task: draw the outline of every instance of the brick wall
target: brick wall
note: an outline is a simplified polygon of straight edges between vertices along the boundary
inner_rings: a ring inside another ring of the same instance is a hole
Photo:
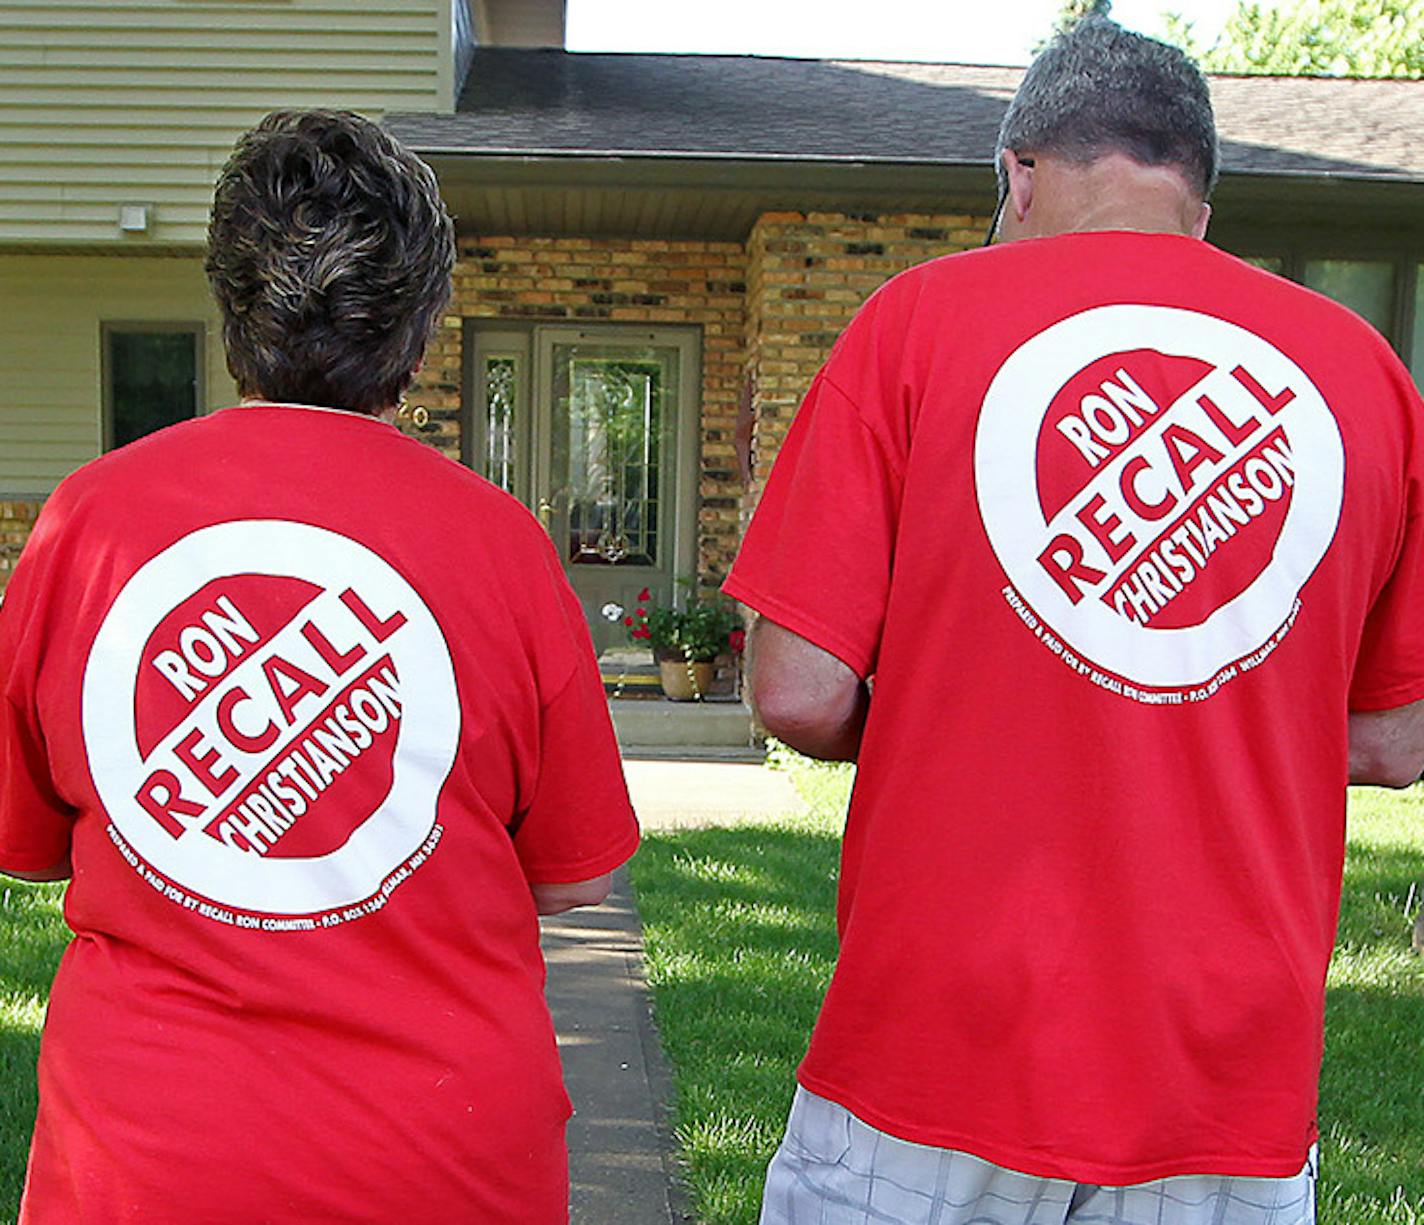
[[[454,298],[409,401],[427,406],[432,418],[420,433],[453,457],[459,458],[463,319],[468,317],[570,323],[633,323],[699,326],[702,346],[701,436],[699,459],[699,570],[705,582],[717,582],[726,572],[739,540],[739,509],[742,490],[733,441],[742,378],[746,252],[741,243],[623,239],[483,236],[460,239]]]
[[[749,235],[746,370],[754,385],[754,481],[744,498],[744,512],[750,514],[800,401],[835,340],[863,301],[891,276],[913,265],[981,243],[989,218],[964,215],[881,215],[780,212],[763,214]]]
[[[37,501],[0,501],[0,593],[4,590],[6,584],[41,507],[41,503]]]

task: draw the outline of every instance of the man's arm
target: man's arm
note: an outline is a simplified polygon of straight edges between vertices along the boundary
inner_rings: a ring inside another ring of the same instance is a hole
[[[1399,788],[1407,786],[1419,778],[1424,769],[1424,699],[1401,707],[1379,711],[1349,712],[1349,783]]]
[[[0,875],[29,882],[43,883],[68,879],[72,874],[72,869],[69,857],[67,853],[61,861],[48,869],[29,871],[22,871],[0,868]]]
[[[835,656],[784,627],[761,617],[754,626],[751,638],[751,697],[760,721],[770,733],[805,755],[825,760],[856,760],[869,704],[869,687],[851,668]]]
[[[611,872],[600,876],[577,882],[561,883],[532,883],[530,887],[535,901],[537,912],[542,915],[558,914],[578,907],[598,905],[606,899],[611,888],[612,879]]]

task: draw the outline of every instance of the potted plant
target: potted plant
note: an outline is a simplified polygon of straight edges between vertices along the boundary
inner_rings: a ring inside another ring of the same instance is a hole
[[[723,654],[741,652],[746,637],[738,613],[722,599],[704,599],[689,594],[681,608],[658,604],[648,588],[640,590],[636,606],[628,611],[617,605],[605,606],[604,613],[612,619],[621,619],[633,643],[649,645],[658,664],[663,691],[672,700],[700,700],[711,685],[715,660]],[[691,587],[691,580],[679,580],[680,585]]]

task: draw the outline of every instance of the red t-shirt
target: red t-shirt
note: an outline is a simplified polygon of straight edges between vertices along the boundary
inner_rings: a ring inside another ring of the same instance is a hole
[[[37,872],[73,856],[64,914],[75,935],[58,969],[40,1053],[40,1104],[21,1219],[27,1222],[299,1221],[550,1222],[566,1220],[565,1096],[548,1008],[531,885],[601,876],[630,856],[638,839],[586,625],[546,535],[516,501],[383,422],[353,414],[288,406],[244,406],[163,431],[81,469],[49,499],[0,607],[0,867]]]
[[[935,261],[896,278],[873,297],[839,341],[796,418],[725,590],[875,680],[845,837],[838,915],[842,952],[799,1079],[876,1127],[913,1141],[959,1149],[1031,1174],[1113,1185],[1193,1172],[1288,1177],[1301,1169],[1314,1129],[1325,976],[1340,896],[1349,709],[1391,708],[1424,697],[1421,405],[1408,376],[1382,339],[1347,310],[1186,237],[1107,232],[1024,241]]]

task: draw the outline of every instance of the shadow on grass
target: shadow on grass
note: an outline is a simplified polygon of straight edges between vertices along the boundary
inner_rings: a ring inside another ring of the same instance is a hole
[[[1350,843],[1336,949],[1326,1003],[1326,1051],[1321,1078],[1322,1178],[1321,1225],[1362,1225],[1387,1222],[1414,1225],[1424,1217],[1424,1123],[1419,1110],[1424,1097],[1424,1060],[1420,1056],[1424,1032],[1424,964],[1409,948],[1424,856],[1403,847]]]
[[[39,1034],[33,1031],[0,1027],[0,1222],[13,1223],[16,1219],[36,1107],[35,1069],[39,1046]]]
[[[1416,962],[1413,993],[1403,994],[1398,987],[1332,987],[1327,991],[1326,1052],[1321,1075],[1319,1115],[1322,1139],[1321,1225],[1417,1225],[1424,1217],[1424,1127],[1419,1108],[1424,1098],[1424,1065],[1419,1056],[1424,1025],[1424,992]]]

